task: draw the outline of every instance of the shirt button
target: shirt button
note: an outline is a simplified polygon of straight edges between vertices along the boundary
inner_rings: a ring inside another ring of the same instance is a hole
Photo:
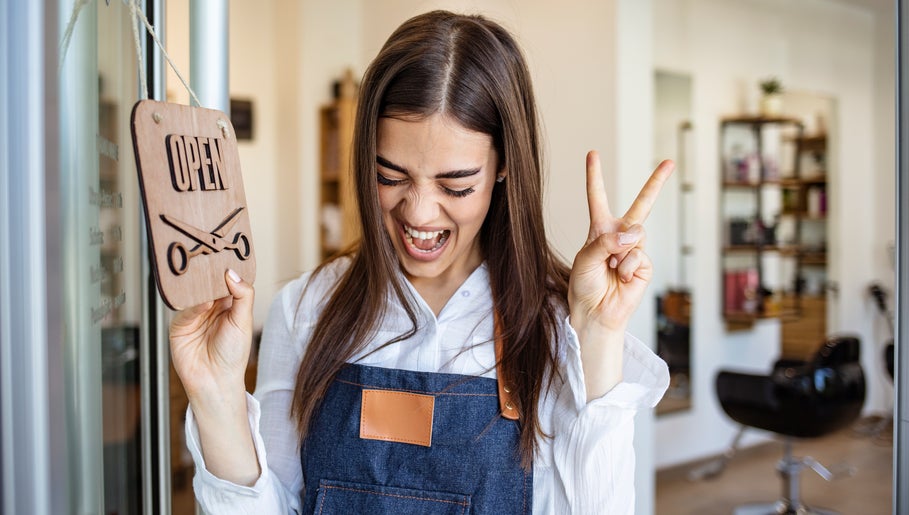
[[[470,292],[466,290],[464,291],[462,291],[461,294],[464,297],[468,297],[470,296]]]

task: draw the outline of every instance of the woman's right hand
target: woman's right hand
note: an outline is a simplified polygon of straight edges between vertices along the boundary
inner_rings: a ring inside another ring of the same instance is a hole
[[[225,279],[230,295],[217,300],[186,309],[178,313],[170,324],[170,341],[173,364],[191,401],[215,397],[245,389],[244,379],[250,352],[252,336],[252,312],[254,296],[254,288],[244,281],[231,269],[225,272]]]
[[[246,392],[244,379],[250,352],[252,336],[252,314],[254,288],[229,269],[224,278],[231,295],[179,312],[170,325],[170,340],[173,363],[187,393],[198,429],[199,443],[207,470],[217,477],[236,484],[250,486],[254,484],[261,472],[248,420]]]

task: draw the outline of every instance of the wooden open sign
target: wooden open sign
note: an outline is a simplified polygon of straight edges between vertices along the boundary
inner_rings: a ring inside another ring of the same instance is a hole
[[[132,134],[157,287],[164,301],[173,310],[183,309],[229,295],[223,275],[228,268],[235,270],[247,283],[255,282],[255,258],[235,133],[227,115],[221,111],[146,100],[134,105],[132,116]]]

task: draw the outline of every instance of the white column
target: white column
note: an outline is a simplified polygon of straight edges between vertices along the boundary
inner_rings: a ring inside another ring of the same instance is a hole
[[[617,0],[614,26],[609,28],[615,32],[615,69],[613,74],[615,87],[615,116],[613,158],[614,181],[609,187],[614,194],[609,198],[616,214],[622,213],[633,202],[653,167],[653,88],[654,78],[652,4],[650,0]],[[655,447],[654,412],[649,410],[640,412],[635,419],[634,445],[636,457],[635,481],[636,501],[636,515],[653,515],[655,508]],[[656,288],[650,287],[630,323],[628,330],[655,348],[656,329],[654,311]],[[655,267],[666,267],[670,264],[664,257],[651,255]],[[653,224],[644,224],[653,235]],[[664,202],[668,192],[664,191],[660,202]]]
[[[229,4],[228,0],[191,0],[190,8],[190,84],[204,107],[216,109],[229,113],[229,93],[228,58],[229,51],[228,32],[228,22]]]
[[[48,420],[47,333],[45,235],[45,80],[44,2],[3,2],[0,11],[0,116],[0,438],[0,454],[3,458],[0,513],[50,513],[49,440]]]

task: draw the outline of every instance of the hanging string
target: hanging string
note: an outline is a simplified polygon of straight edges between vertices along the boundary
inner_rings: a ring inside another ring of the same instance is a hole
[[[149,34],[176,75],[190,95],[192,100],[194,100],[197,106],[201,106],[202,104],[191,87],[182,75],[172,60],[158,37],[154,28],[150,23],[147,18],[138,5],[138,0],[130,0],[133,5],[132,10],[135,16],[143,22]],[[141,46],[138,36],[135,40],[136,43],[138,56],[138,64],[141,70],[144,70],[141,52]],[[143,79],[143,85],[145,84]]]
[[[140,11],[136,0],[131,0],[129,4],[131,15],[130,17],[138,66],[140,92],[140,100],[144,100],[148,98],[148,91],[145,67],[143,63],[142,49],[138,23],[138,14]]]
[[[190,95],[192,100],[198,107],[202,104],[165,49],[163,44],[158,37],[154,26],[150,23],[139,5],[139,0],[121,0],[129,7],[131,15],[133,37],[137,60],[141,93],[141,99],[148,99],[148,90],[138,21],[140,20],[169,65]],[[93,0],[75,0],[71,14],[60,45],[60,57],[58,69],[62,69],[78,17],[83,8]]]
[[[60,57],[58,69],[62,69],[65,57],[66,56],[76,21],[83,7],[88,4],[91,0],[76,0],[73,5],[73,9],[62,39],[60,45]]]

